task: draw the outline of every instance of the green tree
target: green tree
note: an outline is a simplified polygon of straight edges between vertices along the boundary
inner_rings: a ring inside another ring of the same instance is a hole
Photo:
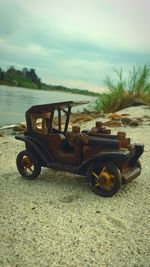
[[[32,67],[30,70],[26,72],[26,76],[30,79],[31,79],[32,82],[36,84],[38,88],[41,88],[41,81],[39,77],[37,75],[34,69]]]
[[[3,81],[4,81],[4,76],[5,72],[3,71],[1,67],[0,68],[0,80]]]
[[[5,81],[9,83],[10,85],[14,79],[16,75],[16,71],[14,67],[15,66],[10,66],[6,72],[5,73]]]

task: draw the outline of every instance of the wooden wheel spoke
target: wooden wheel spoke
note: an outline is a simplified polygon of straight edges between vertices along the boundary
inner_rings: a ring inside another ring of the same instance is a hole
[[[95,187],[100,187],[101,185],[100,181],[99,183],[98,181],[95,185]]]
[[[111,181],[106,181],[105,183],[105,187],[108,192],[111,188],[112,186],[112,185]]]
[[[102,170],[102,172],[107,171],[106,166],[104,166]]]
[[[111,179],[114,179],[116,177],[114,175],[110,174]]]
[[[92,172],[92,175],[95,176],[96,179],[99,180],[99,176],[94,172]]]

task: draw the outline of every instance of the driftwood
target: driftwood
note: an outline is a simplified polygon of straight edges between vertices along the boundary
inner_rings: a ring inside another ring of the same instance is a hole
[[[143,105],[149,105],[150,107],[150,103],[147,102],[140,98],[129,97],[123,100],[125,101],[122,102],[118,102],[118,106],[116,107],[114,111],[118,111],[129,107]],[[117,106],[117,103],[116,104]]]
[[[134,106],[141,105],[150,105],[150,103],[147,102],[142,99],[138,98],[134,98],[136,99],[133,99],[132,103],[133,101],[132,105]]]

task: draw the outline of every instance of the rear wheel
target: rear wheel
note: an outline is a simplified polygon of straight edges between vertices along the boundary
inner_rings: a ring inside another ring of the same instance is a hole
[[[88,179],[88,183],[92,191],[93,191],[97,194],[104,197],[109,197],[115,194],[119,190],[122,183],[122,179],[120,171],[116,165],[112,162],[108,161],[98,161],[100,162],[93,163],[89,168],[87,175]]]
[[[39,176],[39,175],[41,171],[41,166],[38,161],[33,154],[25,150],[19,153],[16,160],[16,164],[19,172],[22,176],[30,180],[32,180]]]

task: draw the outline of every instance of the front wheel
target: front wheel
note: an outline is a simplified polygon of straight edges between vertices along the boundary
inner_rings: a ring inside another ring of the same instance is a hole
[[[88,183],[92,191],[93,191],[97,194],[104,197],[109,197],[113,195],[118,192],[122,183],[122,179],[120,171],[116,165],[112,162],[108,161],[99,161],[90,165],[88,172],[87,174],[88,182]]]
[[[16,160],[16,164],[19,172],[22,176],[30,180],[32,180],[39,176],[39,175],[41,171],[41,166],[38,161],[35,157],[34,155],[29,152],[25,150],[19,153]]]

